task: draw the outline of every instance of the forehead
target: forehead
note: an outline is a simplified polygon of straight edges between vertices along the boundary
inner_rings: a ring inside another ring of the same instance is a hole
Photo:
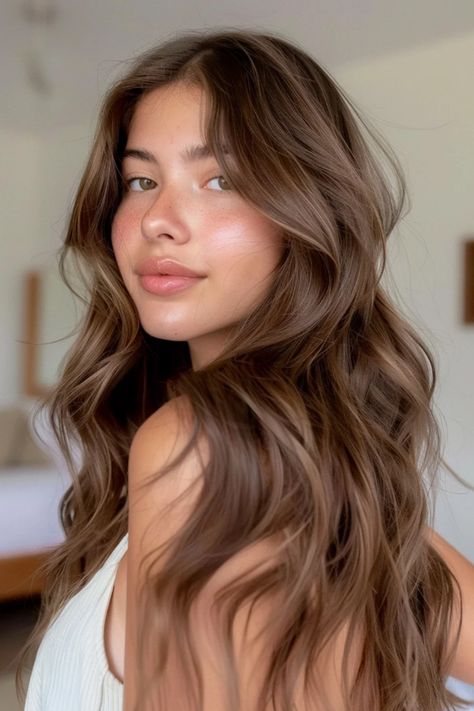
[[[135,108],[128,131],[129,139],[141,132],[167,131],[177,135],[183,131],[191,131],[201,133],[206,107],[206,98],[203,90],[199,87],[180,84],[173,84],[155,89],[141,97]]]

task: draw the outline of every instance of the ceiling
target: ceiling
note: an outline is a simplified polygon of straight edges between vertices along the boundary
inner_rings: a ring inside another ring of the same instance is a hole
[[[344,64],[464,33],[474,31],[474,0],[468,0],[343,0],[228,0],[175,0],[169,3],[159,0],[2,0],[0,7],[0,78],[2,89],[0,108],[0,126],[37,133],[49,132],[68,125],[93,125],[103,91],[124,68],[124,62],[152,45],[181,31],[193,29],[239,27],[273,31],[297,42],[331,71]],[[33,24],[25,19],[25,6],[44,14],[50,6],[57,11],[52,24]],[[44,78],[50,84],[50,93],[42,93],[36,87]]]

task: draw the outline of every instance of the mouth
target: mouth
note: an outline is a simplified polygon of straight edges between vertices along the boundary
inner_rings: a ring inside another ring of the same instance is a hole
[[[136,273],[142,276],[172,276],[200,278],[205,275],[194,271],[187,266],[170,258],[164,258],[150,257],[137,264]]]
[[[143,289],[149,293],[157,295],[166,295],[185,290],[200,281],[205,277],[173,275],[155,274],[153,275],[145,275],[139,276],[140,283]]]

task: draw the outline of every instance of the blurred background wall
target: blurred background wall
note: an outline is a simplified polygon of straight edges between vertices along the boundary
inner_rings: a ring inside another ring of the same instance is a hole
[[[462,265],[460,248],[465,237],[474,234],[474,98],[472,90],[472,68],[474,52],[474,4],[468,0],[454,4],[423,0],[394,4],[386,2],[297,2],[288,7],[284,2],[255,3],[175,3],[172,8],[141,0],[132,4],[108,0],[101,3],[55,2],[57,14],[55,22],[33,25],[18,13],[19,2],[4,3],[1,12],[0,73],[5,90],[0,113],[0,149],[3,157],[0,175],[0,206],[2,237],[0,243],[0,406],[27,400],[22,383],[23,277],[27,270],[54,263],[54,253],[63,238],[66,218],[91,143],[99,101],[109,82],[122,70],[122,61],[181,29],[232,25],[274,30],[298,42],[324,64],[361,109],[391,143],[405,168],[412,208],[390,240],[390,268],[399,303],[433,347],[439,364],[436,403],[445,436],[445,459],[474,486],[474,328],[461,323]],[[473,492],[467,492],[450,477],[442,478],[436,514],[436,528],[460,550],[474,561]],[[44,92],[34,68],[51,83]],[[31,3],[47,9],[50,2]]]
[[[412,207],[390,239],[390,266],[401,306],[431,346],[437,358],[438,378],[435,401],[437,414],[443,428],[446,460],[463,477],[474,485],[474,325],[462,323],[463,289],[463,241],[469,236],[474,240],[474,93],[472,87],[474,59],[474,32],[339,68],[335,76],[385,135],[400,159],[406,175]],[[474,494],[462,487],[451,477],[442,476],[435,521],[439,532],[474,561]]]

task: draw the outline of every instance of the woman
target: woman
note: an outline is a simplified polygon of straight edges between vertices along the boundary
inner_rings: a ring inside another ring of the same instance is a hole
[[[403,211],[405,189],[398,162],[365,123],[335,81],[306,52],[274,34],[231,30],[185,33],[140,56],[105,97],[92,150],[73,207],[60,265],[70,252],[86,265],[90,297],[82,327],[50,399],[51,421],[74,478],[60,508],[66,539],[51,559],[41,618],[30,646],[44,634],[29,684],[26,709],[225,710],[439,711],[461,701],[444,687],[448,674],[474,684],[471,650],[474,646],[474,567],[430,529],[428,491],[441,461],[438,429],[430,407],[436,378],[432,357],[420,337],[402,317],[380,285],[387,239]],[[396,193],[368,145],[371,138],[389,161],[399,188]],[[83,461],[76,466],[70,447],[79,444]]]

